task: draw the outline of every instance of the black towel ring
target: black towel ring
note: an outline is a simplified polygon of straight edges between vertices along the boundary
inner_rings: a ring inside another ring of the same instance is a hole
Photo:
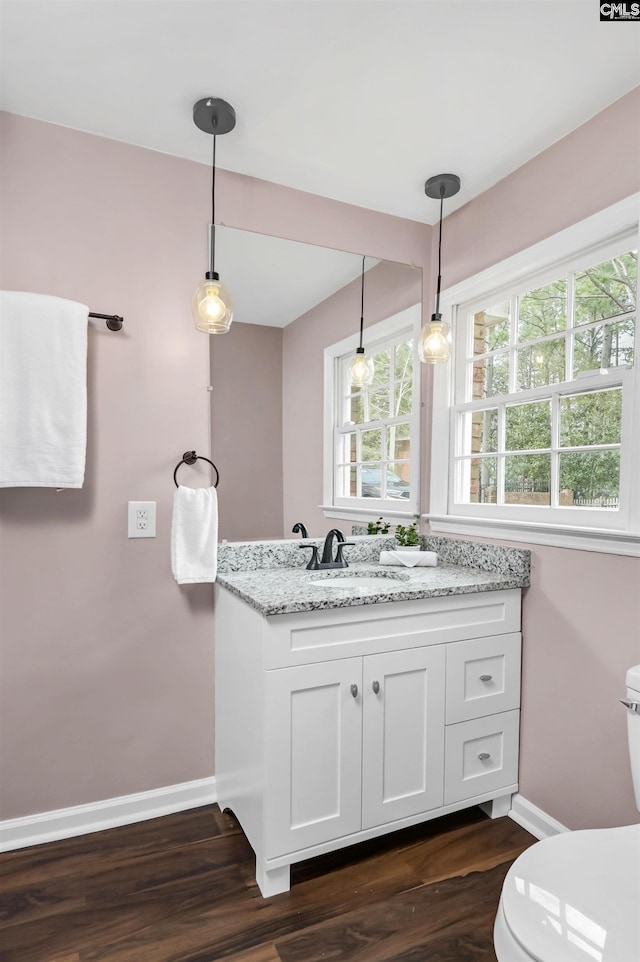
[[[207,461],[211,465],[215,472],[216,478],[213,486],[217,488],[219,481],[219,473],[217,468],[211,460],[203,456],[198,456],[195,451],[188,451],[183,454],[182,459],[176,466],[173,477],[176,487],[178,487],[177,474],[179,467],[184,463],[190,465],[194,464],[199,459]]]

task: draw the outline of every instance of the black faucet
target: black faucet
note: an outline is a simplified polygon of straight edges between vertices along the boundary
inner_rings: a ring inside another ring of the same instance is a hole
[[[349,543],[345,541],[343,533],[338,529],[331,529],[326,536],[323,548],[322,557],[320,561],[318,559],[318,547],[315,545],[299,545],[300,548],[307,547],[312,549],[312,556],[307,566],[307,569],[315,570],[335,568],[344,568],[348,567],[347,561],[343,556],[343,549],[347,546],[354,546],[354,543]],[[333,554],[333,547],[334,541],[337,541],[335,556]]]
[[[292,533],[300,533],[303,539],[308,539],[309,535],[308,536],[308,531],[305,525],[301,521],[294,524],[292,529]]]

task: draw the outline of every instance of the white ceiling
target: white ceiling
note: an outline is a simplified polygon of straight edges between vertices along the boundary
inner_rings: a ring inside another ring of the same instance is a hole
[[[439,204],[423,195],[425,178],[448,170],[462,178],[460,195],[446,202],[446,213],[467,202],[637,85],[640,80],[640,29],[629,23],[600,23],[597,0],[213,0],[1,0],[2,107],[10,111],[210,164],[210,138],[192,124],[192,104],[207,95],[231,101],[237,112],[237,127],[218,142],[218,166],[351,203],[429,223],[437,221]]]

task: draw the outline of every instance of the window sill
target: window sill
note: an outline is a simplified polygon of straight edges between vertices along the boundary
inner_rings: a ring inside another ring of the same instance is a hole
[[[636,557],[640,557],[640,534],[607,529],[582,528],[568,525],[554,525],[532,522],[487,519],[447,515],[423,514],[422,519],[428,521],[432,532],[481,537],[589,551]]]
[[[367,521],[373,518],[377,519],[378,517],[391,518],[400,520],[407,519],[414,520],[419,516],[416,512],[408,510],[402,511],[384,507],[379,507],[368,509],[356,507],[352,507],[328,505],[320,505],[319,507],[327,518],[335,518],[341,520],[362,520]]]

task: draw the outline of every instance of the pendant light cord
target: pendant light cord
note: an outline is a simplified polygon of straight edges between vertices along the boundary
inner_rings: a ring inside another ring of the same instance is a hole
[[[211,204],[212,213],[211,214],[211,227],[210,236],[211,238],[210,263],[209,267],[211,272],[215,272],[215,184],[216,162],[216,142],[217,138],[214,132],[213,137],[212,175]],[[215,126],[215,117],[214,124]]]
[[[441,258],[442,236],[443,203],[445,189],[444,185],[441,185],[440,190],[440,210],[439,233],[438,258],[438,272],[437,283],[436,306],[435,315],[439,317],[439,307],[441,284]]]
[[[365,256],[363,256],[362,267],[361,290],[361,308],[360,331],[360,349],[362,349],[363,343],[363,326],[364,304],[364,279]]]
[[[212,224],[215,224],[215,183],[216,161],[216,136],[214,133],[213,138],[213,145],[212,168]]]

